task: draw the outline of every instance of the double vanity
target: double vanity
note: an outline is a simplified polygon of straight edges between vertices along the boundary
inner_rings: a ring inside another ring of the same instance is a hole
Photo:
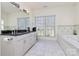
[[[25,55],[28,50],[35,44],[37,40],[36,39],[36,31],[32,31],[28,32],[24,31],[20,31],[22,32],[16,33],[2,34],[0,35],[1,37],[1,42],[2,40],[1,47],[1,55],[4,56],[20,56]],[[10,31],[9,30],[9,32],[10,32]]]
[[[35,44],[36,40],[36,30],[35,23],[34,22],[36,21],[32,21],[30,15],[29,14],[25,12],[24,7],[21,11],[19,4],[18,4],[14,2],[10,3],[12,2],[2,2],[1,5],[1,12],[0,27],[0,43],[1,41],[0,45],[1,51],[0,50],[1,54],[0,55],[5,56],[20,56],[26,54],[27,51]],[[8,11],[7,9],[8,7]]]

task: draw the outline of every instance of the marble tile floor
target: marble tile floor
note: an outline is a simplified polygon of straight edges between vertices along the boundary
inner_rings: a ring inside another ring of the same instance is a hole
[[[59,45],[56,40],[39,40],[29,51],[24,55],[27,56],[65,56],[65,55],[62,49]]]

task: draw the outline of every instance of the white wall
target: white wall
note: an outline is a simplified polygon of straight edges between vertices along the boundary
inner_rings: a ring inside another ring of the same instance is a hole
[[[79,25],[79,4],[78,2],[76,7],[77,11],[77,17],[76,24]]]
[[[74,11],[73,8],[74,10],[73,6],[63,6],[61,7],[52,8],[48,8],[41,10],[37,10],[39,11],[34,12],[35,17],[36,16],[49,15],[56,15],[56,19],[55,22],[56,20],[56,25],[73,25],[74,16],[73,18],[74,15],[73,12]]]
[[[74,6],[70,5],[71,6],[63,6],[52,8],[48,8],[40,10],[33,12],[34,14],[34,16],[39,16],[52,15],[56,15],[55,22],[55,27],[56,25],[55,29],[57,29],[55,31],[57,36],[57,31],[60,30],[56,27],[59,25],[74,25]],[[71,30],[71,32],[72,32],[72,31]]]
[[[1,1],[0,3],[0,35],[1,33]],[[0,38],[0,56],[1,54],[1,36]]]
[[[77,32],[78,35],[79,33],[79,3],[77,3],[76,8],[76,19],[74,19],[75,25],[77,25],[75,28]]]
[[[7,26],[8,22],[8,20],[9,14],[6,13],[1,10],[1,20],[5,21],[4,22],[4,26]]]
[[[1,2],[0,4],[0,31],[1,29]],[[1,30],[0,32],[1,34]]]

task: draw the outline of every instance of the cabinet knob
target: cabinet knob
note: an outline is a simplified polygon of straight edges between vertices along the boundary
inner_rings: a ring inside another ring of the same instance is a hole
[[[13,38],[8,38],[8,40],[13,40]]]
[[[9,41],[13,40],[13,38],[3,38],[4,41]]]

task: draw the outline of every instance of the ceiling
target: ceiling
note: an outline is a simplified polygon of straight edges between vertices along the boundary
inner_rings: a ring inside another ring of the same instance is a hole
[[[34,11],[39,10],[45,8],[52,8],[62,6],[64,6],[69,5],[67,6],[72,5],[75,3],[73,2],[17,2],[21,7],[19,8],[23,9],[27,9],[31,11]],[[1,11],[8,13],[11,13],[17,11],[18,10],[20,10],[11,4],[12,3],[6,2],[2,2],[1,5]]]
[[[75,3],[73,2],[21,2],[17,4],[20,4],[21,8],[33,10],[32,11],[40,10],[38,9],[48,8],[46,7],[50,8],[54,8],[55,7],[69,5],[67,6],[72,5]]]

